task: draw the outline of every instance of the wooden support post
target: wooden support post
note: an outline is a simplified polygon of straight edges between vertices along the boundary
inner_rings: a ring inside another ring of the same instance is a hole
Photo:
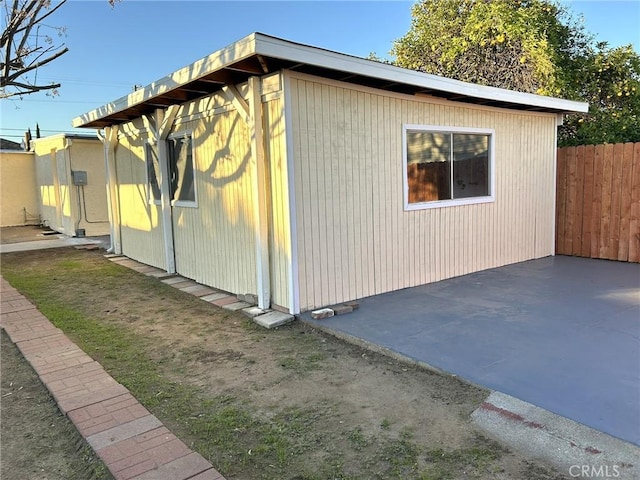
[[[259,308],[265,309],[270,307],[270,272],[269,249],[268,210],[269,201],[268,196],[268,171],[266,163],[263,128],[263,119],[260,77],[254,77],[249,78],[249,110],[250,116],[249,127],[251,143],[251,151],[252,159],[255,165],[254,178],[254,209],[256,244],[258,303]]]
[[[160,172],[160,177],[158,182],[161,195],[160,199],[163,237],[165,257],[165,270],[171,274],[176,273],[175,256],[175,251],[173,237],[173,227],[170,182],[171,184],[168,154],[168,150],[166,141],[170,133],[179,108],[179,105],[171,105],[166,110],[156,109],[154,116],[143,115],[143,124],[149,133],[150,141],[155,142]]]
[[[261,82],[259,77],[249,77],[249,103],[246,102],[234,85],[225,85],[222,89],[223,94],[235,107],[249,128],[251,151],[251,159],[254,166],[254,183],[253,187],[254,197],[253,206],[254,212],[256,256],[257,286],[258,307],[264,309],[269,308],[271,300],[270,279],[268,212],[268,171],[266,163],[263,128],[263,120]]]
[[[175,252],[173,234],[173,227],[170,184],[171,183],[167,143],[166,141],[171,130],[178,110],[178,105],[173,105],[168,108],[166,112],[161,109],[156,110],[155,121],[157,129],[153,134],[156,140],[158,160],[160,171],[161,213],[163,228],[163,235],[165,250],[165,268],[167,272],[171,274],[176,273]]]
[[[106,186],[110,227],[111,248],[115,254],[122,254],[121,239],[120,212],[119,199],[117,189],[117,175],[115,159],[115,150],[118,138],[118,125],[106,127],[104,135],[98,134],[98,136],[103,143],[104,148],[105,166],[105,170],[107,177],[107,182]]]

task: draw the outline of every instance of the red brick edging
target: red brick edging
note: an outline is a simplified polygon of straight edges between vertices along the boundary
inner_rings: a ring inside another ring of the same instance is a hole
[[[0,276],[0,324],[37,373],[40,379],[52,395],[63,413],[67,415],[117,480],[224,480],[223,476],[202,456],[192,451],[134,398],[126,388],[115,381],[102,367],[71,341],[23,296]]]

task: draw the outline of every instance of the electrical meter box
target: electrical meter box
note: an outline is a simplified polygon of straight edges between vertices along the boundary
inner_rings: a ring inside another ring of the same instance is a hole
[[[87,185],[87,172],[85,171],[72,171],[72,177],[73,185],[78,186],[83,186]]]

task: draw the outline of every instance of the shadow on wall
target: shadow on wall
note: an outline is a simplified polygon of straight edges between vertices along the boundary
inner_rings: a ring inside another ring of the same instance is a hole
[[[254,203],[255,190],[249,131],[241,116],[234,110],[225,109],[215,115],[184,122],[179,117],[199,113],[192,104],[182,107],[172,134],[190,133],[192,137],[197,206],[180,204],[172,206],[176,263],[181,274],[208,285],[238,293],[256,293],[256,261]],[[116,150],[124,252],[143,262],[162,267],[164,252],[161,207],[151,201],[144,147],[147,138],[129,134]],[[266,160],[274,178],[268,177],[270,200],[278,204],[275,214],[270,216],[270,244],[273,282],[283,283],[288,294],[288,272],[285,266],[290,262],[290,244],[285,226],[289,220],[283,216],[282,206],[288,197],[279,189],[287,187],[287,181],[280,178],[286,171],[286,163],[283,156],[285,142],[282,112],[279,104],[271,109],[271,114],[265,113],[265,135],[269,135],[269,140],[265,146]],[[209,108],[215,101],[208,99]]]

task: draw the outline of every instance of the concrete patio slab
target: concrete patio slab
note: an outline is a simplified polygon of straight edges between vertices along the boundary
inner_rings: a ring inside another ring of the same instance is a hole
[[[469,381],[509,395],[629,442],[640,445],[640,264],[557,256],[502,267],[426,285],[363,299],[358,310],[346,315],[314,321],[308,313],[301,318],[315,326],[382,347],[414,360],[459,376]]]
[[[80,238],[76,237],[67,237],[61,234],[58,239],[50,240],[39,240],[24,242],[20,242],[8,244],[0,244],[0,253],[10,253],[14,252],[38,250],[42,249],[68,247],[72,246],[91,245],[104,246],[104,242],[101,238],[93,237],[84,237]]]

